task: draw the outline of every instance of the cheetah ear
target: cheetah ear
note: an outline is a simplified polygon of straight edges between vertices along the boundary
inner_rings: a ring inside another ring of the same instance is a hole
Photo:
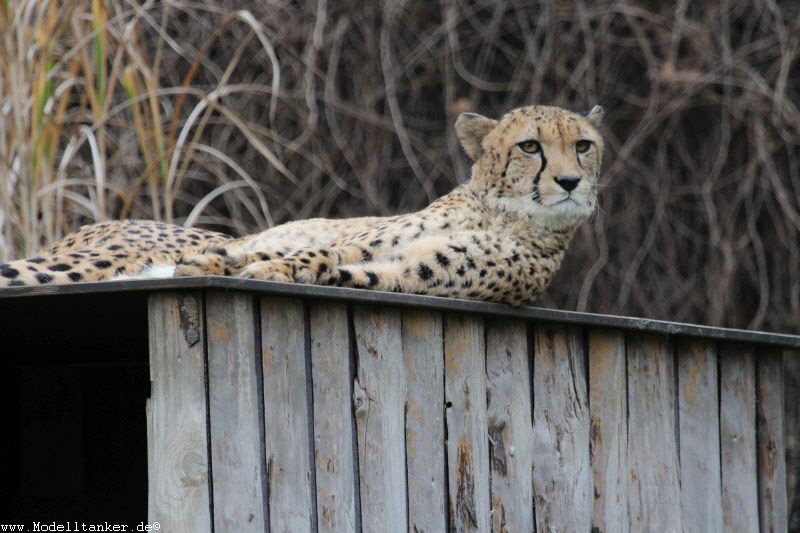
[[[475,113],[465,112],[460,114],[455,124],[456,134],[466,153],[475,162],[481,155],[483,151],[482,142],[487,133],[493,129],[497,123],[497,121]]]
[[[599,105],[595,105],[589,112],[584,115],[586,119],[594,128],[599,128],[602,122],[604,115],[604,111],[603,107]]]

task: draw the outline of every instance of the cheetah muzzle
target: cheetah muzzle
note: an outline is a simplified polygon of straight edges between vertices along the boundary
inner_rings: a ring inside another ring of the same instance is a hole
[[[470,180],[418,212],[387,217],[368,217],[339,220],[311,219],[287,223],[257,234],[237,239],[217,233],[149,221],[118,221],[84,226],[39,256],[0,264],[0,287],[106,280],[121,276],[140,277],[166,272],[177,276],[200,275],[223,275],[274,281],[340,286],[501,302],[518,305],[531,301],[549,285],[578,226],[597,209],[597,187],[604,145],[598,129],[604,112],[598,105],[585,115],[550,106],[530,106],[514,109],[498,120],[464,112],[455,123],[457,137],[473,163]]]

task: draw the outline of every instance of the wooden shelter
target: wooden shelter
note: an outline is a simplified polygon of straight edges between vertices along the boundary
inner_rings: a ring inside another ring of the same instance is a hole
[[[164,532],[529,531],[623,532],[628,531],[784,531],[787,525],[782,358],[798,356],[800,337],[638,319],[367,291],[207,277],[17,288],[0,291],[0,348],[3,354],[3,414],[9,437],[2,441],[0,514],[4,521],[94,520],[135,525],[158,522]]]

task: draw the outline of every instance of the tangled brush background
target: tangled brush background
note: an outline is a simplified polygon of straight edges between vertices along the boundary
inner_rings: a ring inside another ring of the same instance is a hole
[[[800,324],[800,73],[797,66],[800,32],[800,6],[792,2],[750,1],[669,5],[657,2],[558,3],[522,1],[368,2],[315,0],[255,2],[0,1],[0,177],[0,260],[32,252],[84,223],[102,219],[128,217],[163,219],[244,234],[298,217],[385,214],[416,209],[467,178],[469,165],[455,139],[452,123],[460,111],[473,110],[496,116],[515,106],[545,102],[581,110],[600,102],[607,110],[607,160],[600,213],[582,229],[543,304],[571,309],[795,332]]]
[[[602,211],[581,229],[557,278],[540,304],[562,308],[799,333],[800,325],[800,3],[736,0],[713,2],[479,0],[427,2],[342,0],[200,1],[87,1],[0,0],[0,260],[31,253],[85,223],[112,218],[152,218],[210,227],[240,236],[300,217],[387,214],[416,209],[468,178],[469,165],[451,128],[458,113],[471,109],[494,117],[519,104],[546,103],[582,110],[600,102],[606,109],[607,162],[601,194]]]

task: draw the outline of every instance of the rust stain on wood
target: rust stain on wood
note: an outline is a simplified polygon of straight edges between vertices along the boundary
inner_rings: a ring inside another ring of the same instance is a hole
[[[498,533],[511,533],[508,527],[505,508],[502,500],[498,498],[492,498],[492,531]]]
[[[199,328],[200,324],[199,315],[199,306],[196,298],[191,295],[184,295],[180,297],[179,303],[180,327],[183,332],[185,340],[190,347],[195,345],[200,339],[200,335]]]
[[[227,342],[229,339],[229,332],[227,327],[225,323],[217,321],[218,320],[208,319],[208,333],[216,340],[222,342]]]
[[[463,439],[458,442],[457,457],[457,493],[455,507],[451,513],[451,530],[458,531],[464,531],[464,525],[468,524],[474,527],[478,527],[477,518],[477,514],[475,506],[475,491],[473,473],[474,468],[471,453],[471,449],[467,441]]]

